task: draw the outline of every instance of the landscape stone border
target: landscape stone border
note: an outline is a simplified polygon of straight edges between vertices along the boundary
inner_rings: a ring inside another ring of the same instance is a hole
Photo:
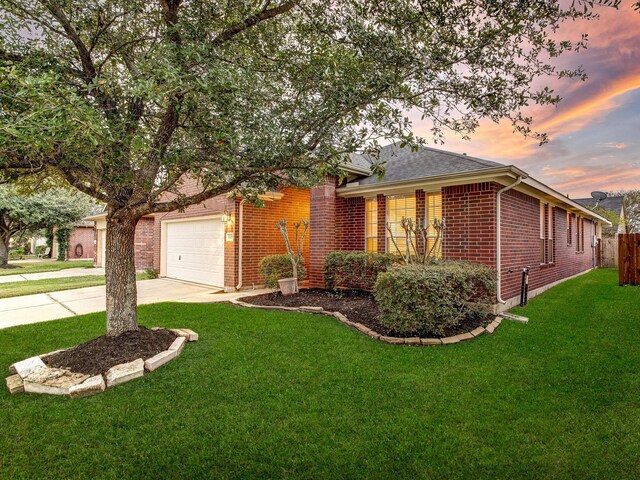
[[[58,350],[17,362],[9,367],[10,376],[6,378],[6,385],[12,395],[25,392],[58,395],[67,395],[73,398],[81,398],[104,392],[107,388],[122,384],[153,371],[177,357],[182,351],[186,342],[194,342],[198,340],[198,334],[190,329],[167,329],[176,334],[176,338],[168,349],[146,360],[140,358],[128,363],[120,364],[110,368],[107,372],[93,376],[72,372],[61,368],[49,367],[43,362],[43,358],[66,350]],[[160,327],[155,327],[151,329],[159,331]]]
[[[386,336],[382,335],[360,323],[350,321],[345,315],[340,312],[333,312],[325,310],[321,307],[309,306],[292,307],[280,306],[258,305],[247,303],[237,299],[232,299],[231,303],[239,306],[271,310],[288,311],[304,313],[319,314],[333,316],[345,325],[362,333],[372,338],[389,344],[417,346],[433,346],[454,344],[470,340],[478,337],[486,333],[492,334],[502,321],[502,317],[498,316],[486,327],[478,327],[474,330],[453,336],[441,338],[397,337]]]

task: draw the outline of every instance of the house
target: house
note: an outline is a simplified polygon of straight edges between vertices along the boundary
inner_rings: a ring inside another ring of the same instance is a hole
[[[625,219],[624,196],[610,196],[601,200],[597,200],[594,198],[587,198],[575,199],[576,202],[590,209],[599,207],[613,214],[607,218],[611,219],[612,225],[603,227],[602,232],[602,238],[600,244],[600,256],[601,266],[605,268],[618,268],[618,234],[625,233]]]
[[[83,219],[74,224],[69,237],[69,246],[66,258],[70,260],[93,259],[95,255],[94,232],[94,225],[91,220]],[[51,252],[51,258],[56,259],[59,254],[59,246],[57,240],[54,240]]]
[[[284,242],[275,225],[277,219],[286,218],[292,223],[301,217],[310,218],[311,224],[304,255],[310,287],[323,287],[323,265],[326,254],[333,250],[392,251],[386,224],[396,232],[403,217],[428,220],[444,219],[446,224],[442,242],[442,257],[484,263],[499,271],[498,301],[509,307],[518,301],[522,268],[530,266],[530,295],[595,267],[595,240],[608,221],[585,207],[531,177],[517,167],[426,147],[415,151],[390,144],[382,149],[380,156],[386,163],[386,175],[381,179],[370,174],[369,159],[360,155],[352,155],[351,162],[343,166],[345,178],[328,177],[310,191],[289,188],[264,196],[265,207],[257,208],[239,199],[221,196],[187,209],[153,216],[153,241],[141,241],[148,250],[152,245],[153,267],[162,276],[222,287],[228,290],[257,287],[262,284],[257,263],[266,255],[285,252]],[[198,190],[197,179],[190,179],[182,186],[186,190]]]
[[[134,239],[134,245],[135,265],[137,271],[142,271],[149,268],[153,268],[154,234],[154,216],[147,216],[140,219],[136,227]],[[104,268],[105,264],[106,250],[106,211],[87,217],[84,220],[92,222],[92,242],[95,246],[92,257],[94,260],[94,267]]]

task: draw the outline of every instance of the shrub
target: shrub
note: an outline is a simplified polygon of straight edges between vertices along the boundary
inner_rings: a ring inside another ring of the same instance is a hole
[[[397,255],[366,252],[353,252],[335,251],[328,254],[325,259],[324,268],[324,277],[326,288],[331,288],[342,287],[352,289],[372,290],[379,273],[387,271],[398,259]]]
[[[379,319],[385,326],[401,335],[435,335],[442,336],[446,328],[462,324],[476,316],[489,314],[495,297],[496,280],[494,271],[486,266],[467,262],[453,261],[443,261],[436,264],[403,266],[397,267],[379,275],[375,285],[375,296],[380,312]]]
[[[35,247],[35,253],[41,255],[39,254],[44,254],[47,248],[50,248],[45,245],[40,245]]]
[[[9,253],[9,258],[14,259],[21,259],[25,254],[25,248],[22,246],[18,247],[16,247],[10,250]]]
[[[291,261],[288,254],[278,254],[264,257],[259,263],[259,271],[264,281],[265,286],[272,289],[276,289],[279,288],[278,279],[291,278],[293,275],[293,271]],[[298,280],[301,281],[306,277],[306,271],[302,262],[298,266]]]

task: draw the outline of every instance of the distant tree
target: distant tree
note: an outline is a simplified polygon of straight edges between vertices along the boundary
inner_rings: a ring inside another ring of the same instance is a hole
[[[640,189],[634,189],[630,190],[621,190],[608,192],[608,196],[624,196],[624,224],[626,233],[640,233]]]
[[[134,240],[135,223],[144,215],[180,209],[232,191],[255,201],[259,193],[286,184],[309,186],[328,173],[336,173],[347,154],[357,151],[377,152],[378,140],[391,139],[416,145],[407,112],[413,111],[431,121],[433,138],[440,142],[446,129],[466,135],[477,127],[480,118],[508,119],[519,132],[532,136],[531,119],[521,112],[531,104],[554,105],[561,99],[549,88],[534,89],[534,81],[550,77],[585,78],[581,70],[559,70],[550,61],[564,52],[585,47],[586,35],[573,43],[550,36],[566,20],[594,17],[593,5],[611,4],[610,0],[558,2],[546,0],[483,2],[464,0],[227,0],[104,0],[98,1],[0,0],[0,167],[11,179],[23,175],[56,175],[107,205],[106,276],[107,333],[113,335],[137,328]],[[200,190],[189,195],[179,189],[185,176],[198,177]]]
[[[0,185],[0,267],[6,267],[8,262],[8,247],[11,238],[49,228],[67,226],[77,221],[87,214],[88,202],[77,195],[63,190],[54,190],[28,195],[20,194],[16,189],[6,185]]]

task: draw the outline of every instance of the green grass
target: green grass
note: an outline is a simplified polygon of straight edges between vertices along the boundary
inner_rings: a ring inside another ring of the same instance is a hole
[[[0,276],[10,275],[35,273],[55,271],[71,268],[87,268],[93,266],[93,262],[90,260],[86,261],[48,261],[17,264],[13,264],[10,260],[9,264],[11,268],[0,268]]]
[[[530,317],[529,325],[505,321],[494,334],[463,344],[429,348],[401,347],[379,343],[345,327],[330,317],[246,309],[223,304],[160,304],[139,308],[142,324],[191,328],[200,334],[200,342],[188,344],[180,357],[152,374],[85,400],[0,392],[0,478],[315,478],[632,479],[640,475],[640,288],[618,287],[615,271],[596,271],[550,290],[516,313]],[[104,332],[104,313],[0,330],[0,367],[22,358],[83,342]]]
[[[47,279],[23,281],[19,282],[0,283],[0,298],[4,298],[49,292],[59,291],[101,285],[105,284],[104,276],[96,275],[90,275],[86,276]]]

